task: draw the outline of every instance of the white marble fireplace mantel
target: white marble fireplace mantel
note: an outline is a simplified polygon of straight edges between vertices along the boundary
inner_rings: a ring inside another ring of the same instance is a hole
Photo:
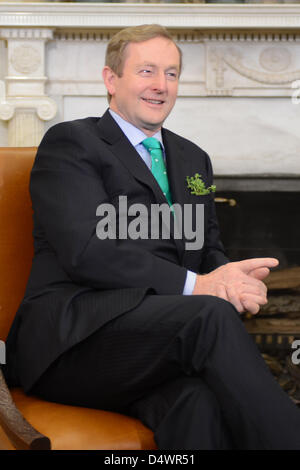
[[[166,126],[197,143],[210,154],[216,175],[247,175],[300,176],[300,4],[246,4],[240,5],[194,4],[28,3],[0,3],[0,145],[37,145],[46,129],[60,121],[102,114],[107,107],[106,92],[101,76],[106,45],[113,33],[123,27],[147,23],[159,23],[169,28],[183,51],[184,65],[177,104],[166,122]]]
[[[257,30],[263,28],[271,29],[282,28],[300,28],[300,5],[294,4],[194,4],[175,4],[167,3],[163,4],[109,3],[0,3],[0,11],[1,25],[23,27],[83,28],[120,28],[147,23],[158,23],[170,28],[178,29],[183,28],[191,29],[196,28],[230,29],[234,28],[245,29],[249,28]]]

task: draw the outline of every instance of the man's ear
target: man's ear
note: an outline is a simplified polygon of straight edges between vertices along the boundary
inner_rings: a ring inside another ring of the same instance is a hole
[[[115,83],[116,75],[110,67],[106,66],[103,69],[102,74],[103,80],[109,94],[112,95],[115,93]]]

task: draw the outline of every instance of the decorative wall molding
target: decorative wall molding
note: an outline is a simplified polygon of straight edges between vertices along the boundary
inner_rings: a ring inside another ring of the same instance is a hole
[[[38,9],[36,3],[0,3],[0,17],[2,25],[24,27],[92,28],[119,28],[146,23],[159,23],[170,28],[196,28],[225,29],[229,28],[248,29],[296,29],[300,27],[300,4],[294,4],[245,4],[241,5],[223,4],[121,4],[94,3],[70,4],[49,3],[38,4]]]
[[[211,41],[253,42],[251,41],[259,42],[300,42],[300,34],[296,32],[284,32],[280,33],[276,32],[245,32],[241,31],[237,32],[230,32],[222,31],[217,33],[215,32],[206,32],[196,31],[192,32],[186,31],[170,31],[175,41],[179,43],[195,43]],[[79,28],[79,30],[69,29],[61,29],[54,32],[54,39],[61,41],[104,42],[108,42],[115,32],[116,31],[100,31],[96,29],[86,30]]]
[[[300,78],[300,69],[298,70],[288,72],[288,71],[281,73],[277,72],[269,73],[262,71],[253,69],[244,65],[241,60],[243,60],[238,51],[237,51],[232,48],[223,57],[224,62],[237,72],[242,76],[249,78],[257,82],[267,84],[273,85],[290,84],[294,81]],[[261,53],[263,54],[267,51],[265,50]],[[283,68],[287,68],[289,64],[288,64]],[[287,55],[288,53],[287,49],[286,51]],[[277,50],[274,49],[275,53]],[[261,62],[261,56],[260,59]]]
[[[116,31],[111,31],[107,32],[96,30],[78,30],[80,31],[72,30],[59,30],[54,33],[54,39],[60,41],[66,41],[71,42],[69,41],[94,42],[108,42]]]
[[[45,83],[47,79],[45,75],[45,42],[53,38],[53,30],[46,28],[7,28],[0,31],[0,37],[6,40],[7,44],[7,73],[5,79],[0,86],[0,119],[8,122],[8,135],[9,145],[38,145],[44,133],[43,122],[49,120],[53,119],[57,111],[57,105],[55,101],[45,95]]]
[[[269,47],[263,50],[260,55],[259,60],[261,66],[268,71],[275,72],[281,72],[287,69],[291,62],[291,55],[290,51],[286,48],[280,46],[276,48],[272,47]]]
[[[227,41],[206,41],[206,86],[209,96],[291,96],[293,91],[292,87],[292,83],[300,78],[300,45],[298,41],[281,42],[263,41],[257,42],[254,40],[245,42]]]
[[[0,119],[8,121],[12,118],[17,110],[31,110],[35,111],[40,120],[45,121],[51,120],[55,117],[57,109],[56,103],[51,98],[44,96],[46,97],[23,97],[20,101],[20,98],[4,97],[0,103]]]
[[[16,46],[11,54],[10,61],[14,69],[21,74],[30,74],[38,70],[41,62],[40,52],[33,46],[25,44]]]
[[[9,27],[12,25],[2,23],[1,36],[4,39],[10,40],[14,39],[29,40],[36,40],[40,39],[47,40],[52,39],[53,35],[53,30],[48,28],[38,28],[40,29],[32,28],[23,28],[21,29],[17,27]],[[2,22],[1,7],[0,3],[0,17]]]
[[[203,33],[202,36],[204,41],[236,42],[272,42],[276,43],[280,42],[300,42],[300,34],[296,32],[291,33],[283,32],[258,32],[254,31],[250,32],[233,32],[223,32],[225,31],[216,33],[217,32]]]

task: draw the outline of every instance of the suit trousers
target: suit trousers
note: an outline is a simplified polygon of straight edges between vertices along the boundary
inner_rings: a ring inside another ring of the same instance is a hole
[[[271,374],[253,340],[247,332],[237,310],[227,301],[211,296],[147,295],[139,306],[113,320],[61,355],[47,370],[32,388],[31,393],[51,401],[74,405],[91,407],[119,412],[137,417],[154,431],[154,437],[159,449],[177,450],[218,449],[300,449],[300,411],[278,384]]]

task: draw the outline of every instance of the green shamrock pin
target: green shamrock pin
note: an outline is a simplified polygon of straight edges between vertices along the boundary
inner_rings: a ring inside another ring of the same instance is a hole
[[[195,175],[190,177],[188,175],[186,178],[188,188],[191,190],[191,194],[198,195],[205,195],[216,191],[216,186],[212,185],[207,188],[206,189],[204,181],[201,179],[201,175],[197,173]]]

